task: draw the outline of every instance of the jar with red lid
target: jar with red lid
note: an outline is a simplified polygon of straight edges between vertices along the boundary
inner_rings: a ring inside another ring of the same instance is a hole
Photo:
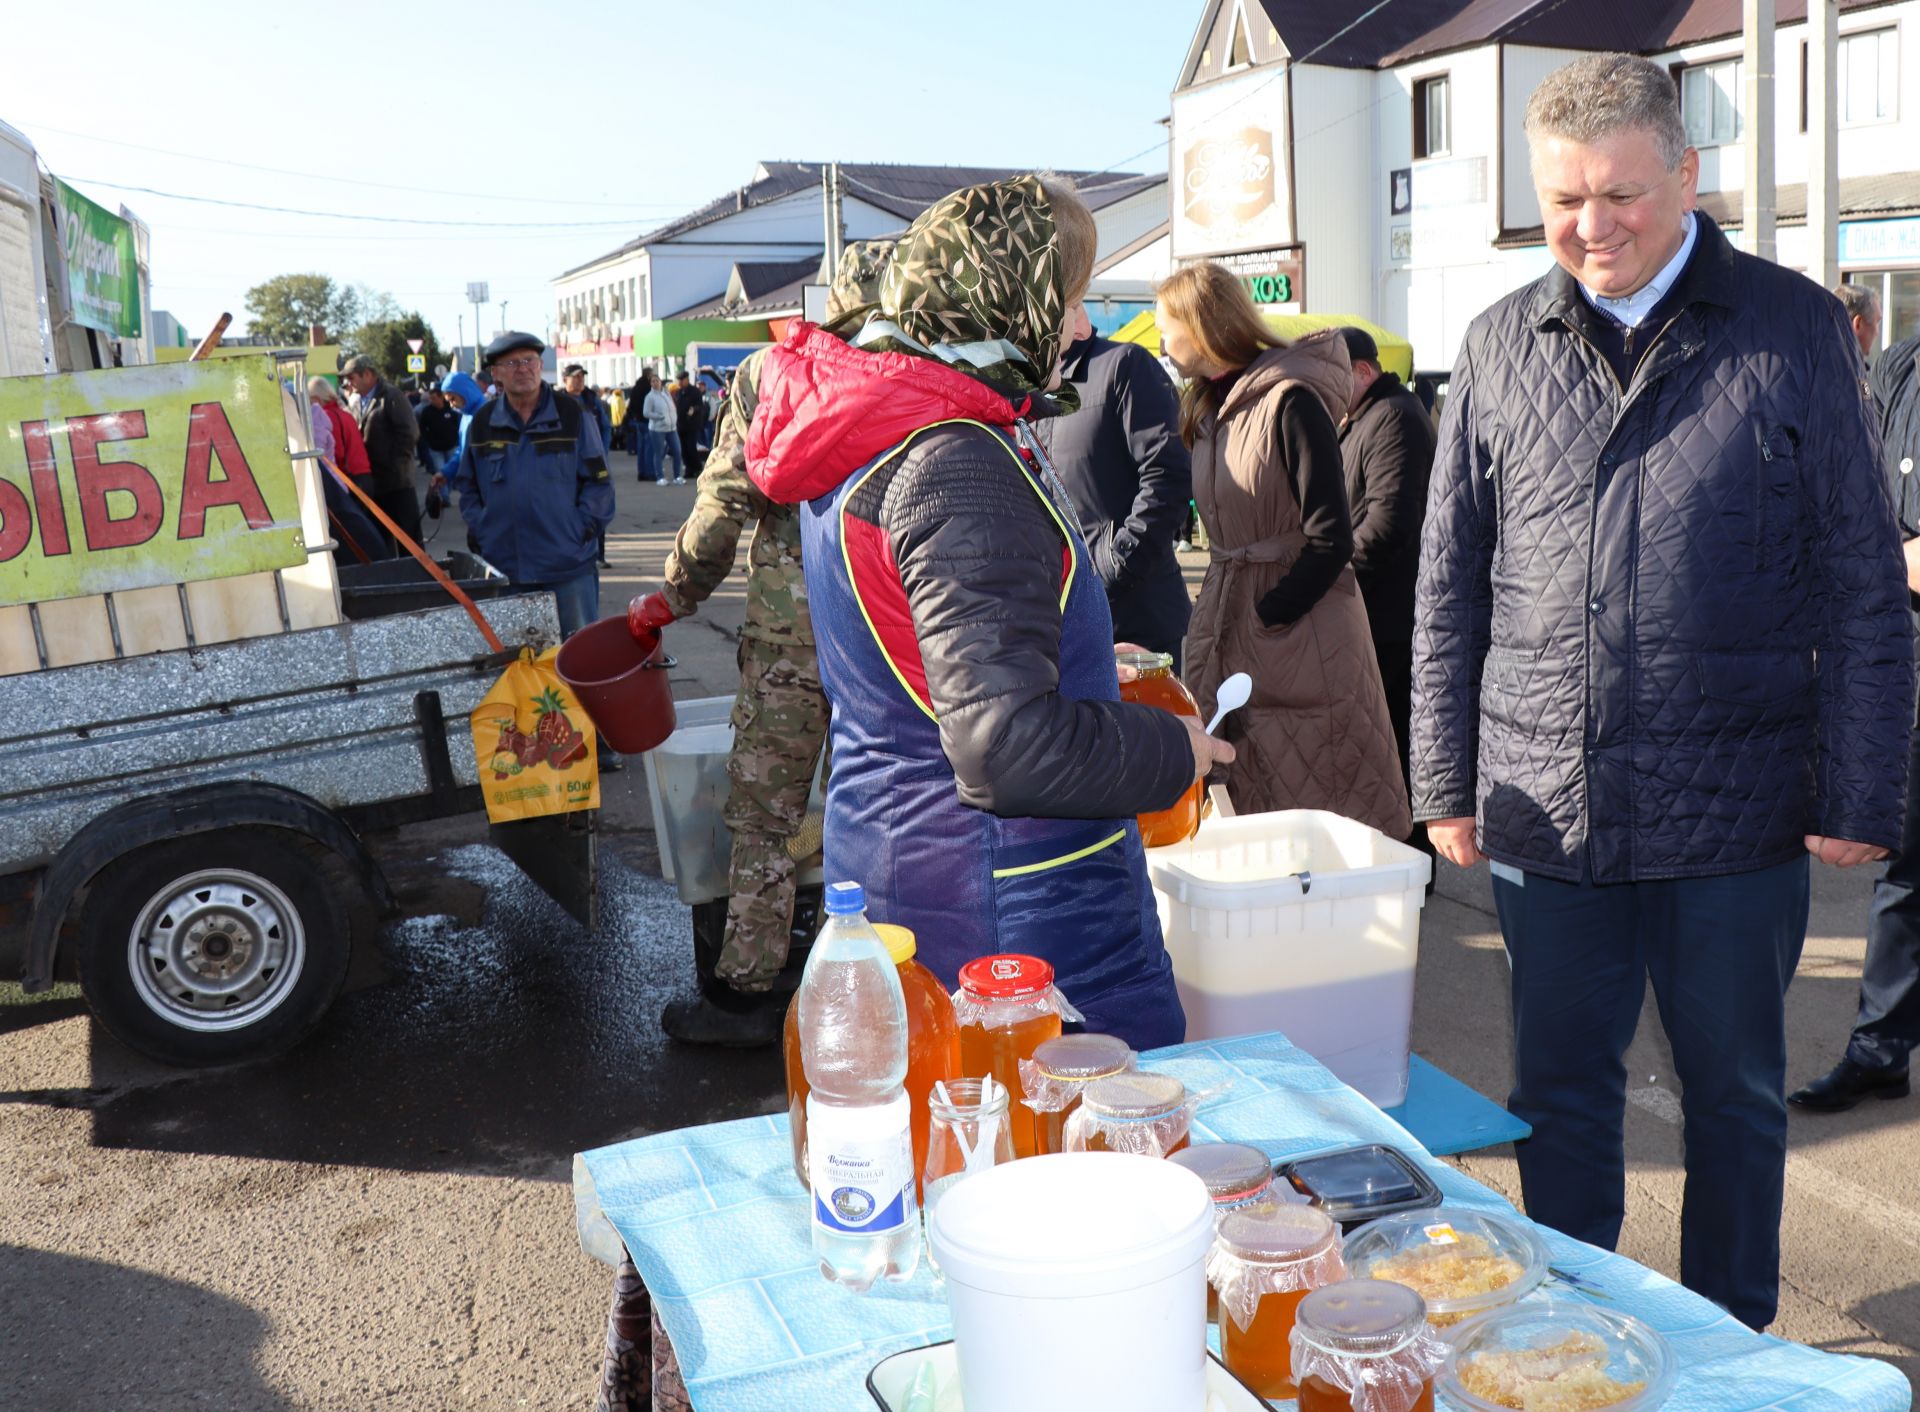
[[[1030,1061],[1040,1045],[1061,1035],[1064,1018],[1078,1022],[1080,1017],[1055,988],[1053,968],[1044,960],[1029,955],[1007,954],[976,958],[962,967],[952,1003],[959,1026],[962,1077],[975,1078],[991,1075],[1018,1097],[1009,1114],[1011,1136],[1016,1158],[1034,1156],[1040,1151],[1035,1114],[1025,1105],[1021,1061]]]
[[[1429,1327],[1424,1299],[1410,1288],[1388,1281],[1361,1279],[1328,1285],[1307,1296],[1296,1309],[1292,1334],[1292,1376],[1299,1389],[1298,1412],[1435,1412],[1434,1379],[1447,1360],[1448,1345]]]

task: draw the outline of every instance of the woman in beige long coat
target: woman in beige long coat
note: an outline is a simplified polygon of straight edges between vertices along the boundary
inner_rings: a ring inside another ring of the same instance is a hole
[[[1254,682],[1249,705],[1229,716],[1222,731],[1239,752],[1227,779],[1238,814],[1301,808],[1328,810],[1367,823],[1393,839],[1405,839],[1413,825],[1363,602],[1350,564],[1352,539],[1336,426],[1351,393],[1350,365],[1343,342],[1330,332],[1287,344],[1263,324],[1242,283],[1214,264],[1183,268],[1159,287],[1157,314],[1163,350],[1189,380],[1182,394],[1182,436],[1192,451],[1194,500],[1211,541],[1211,558],[1185,643],[1186,683],[1209,717],[1220,681],[1244,670]]]

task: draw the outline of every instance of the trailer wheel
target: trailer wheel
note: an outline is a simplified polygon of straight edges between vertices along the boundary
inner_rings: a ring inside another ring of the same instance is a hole
[[[328,883],[319,847],[281,831],[221,829],[147,846],[114,861],[97,874],[78,920],[79,969],[83,993],[97,1018],[118,1039],[151,1058],[174,1065],[208,1065],[270,1055],[289,1048],[312,1030],[340,991],[352,950],[349,924]]]

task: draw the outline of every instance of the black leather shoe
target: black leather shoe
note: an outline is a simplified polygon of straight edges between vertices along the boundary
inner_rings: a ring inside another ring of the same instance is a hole
[[[668,1036],[683,1043],[732,1048],[752,1048],[769,1047],[781,1042],[787,996],[782,996],[740,1009],[724,1008],[705,996],[668,1003],[662,1014],[662,1028]],[[760,997],[741,997],[742,1000],[756,1000]]]
[[[1873,1069],[1860,1065],[1849,1058],[1844,1058],[1827,1074],[1788,1096],[1789,1103],[1804,1109],[1821,1112],[1838,1112],[1852,1109],[1862,1098],[1896,1099],[1910,1096],[1909,1069]]]

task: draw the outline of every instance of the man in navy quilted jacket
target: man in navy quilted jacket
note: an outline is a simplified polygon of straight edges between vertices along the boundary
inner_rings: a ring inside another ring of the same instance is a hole
[[[1800,275],[1738,252],[1694,203],[1698,170],[1667,71],[1639,57],[1598,53],[1559,69],[1531,96],[1525,122],[1547,243],[1559,268],[1486,310],[1470,327],[1454,371],[1433,472],[1418,591],[1412,765],[1414,808],[1443,856],[1464,867],[1488,857],[1511,969],[1516,1078],[1509,1105],[1535,1132],[1517,1151],[1526,1209],[1535,1220],[1607,1249],[1617,1242],[1624,1210],[1625,1056],[1650,978],[1683,1091],[1686,1181],[1681,1231],[1681,1280],[1757,1329],[1775,1317],[1786,1138],[1784,996],[1805,940],[1810,856],[1847,868],[1882,858],[1900,839],[1915,684],[1902,552],[1857,349],[1838,300]]]

